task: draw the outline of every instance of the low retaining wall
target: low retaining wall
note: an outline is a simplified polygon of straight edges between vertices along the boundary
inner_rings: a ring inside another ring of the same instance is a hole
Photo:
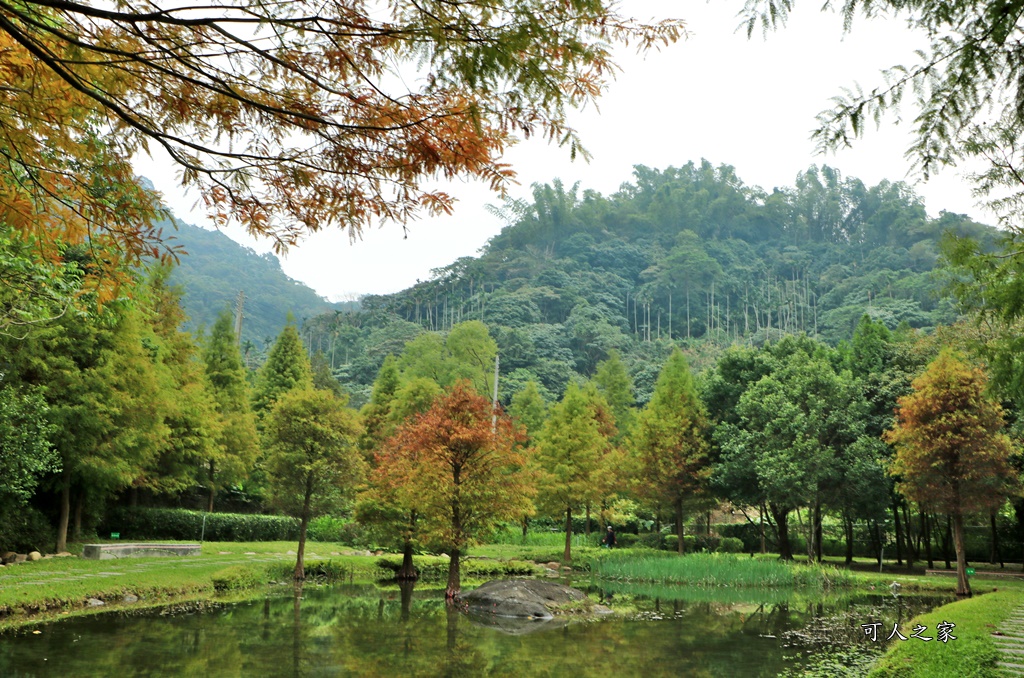
[[[82,557],[86,559],[100,560],[141,557],[199,556],[201,552],[201,544],[121,543],[123,544],[85,544],[83,550]]]

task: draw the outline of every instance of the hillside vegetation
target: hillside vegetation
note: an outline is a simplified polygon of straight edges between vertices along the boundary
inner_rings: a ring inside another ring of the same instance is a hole
[[[954,305],[940,293],[944,284],[934,271],[945,232],[971,236],[991,247],[998,231],[951,212],[929,218],[919,197],[905,183],[884,181],[872,188],[829,167],[813,167],[797,176],[794,186],[767,191],[744,184],[729,165],[715,167],[705,161],[663,171],[637,166],[633,180],[608,197],[557,182],[535,186],[532,202],[512,202],[499,211],[509,223],[476,257],[465,257],[434,271],[432,278],[397,294],[365,296],[360,313],[331,313],[307,320],[303,331],[309,346],[324,351],[337,377],[351,389],[356,403],[364,402],[385,355],[401,352],[406,341],[425,331],[445,331],[458,321],[482,319],[498,343],[503,377],[501,400],[506,401],[531,378],[541,383],[549,399],[559,396],[570,381],[589,376],[614,348],[628,365],[641,405],[648,399],[657,370],[673,342],[683,344],[698,371],[711,363],[720,348],[738,342],[757,345],[786,333],[806,333],[834,344],[849,337],[864,313],[890,327],[928,328],[956,320]]]
[[[250,351],[263,352],[285,324],[289,311],[300,321],[345,306],[329,302],[303,283],[289,277],[284,273],[276,256],[270,253],[261,255],[235,242],[221,232],[208,230],[176,220],[173,227],[169,224],[164,225],[165,232],[174,234],[176,244],[181,245],[187,253],[172,273],[171,282],[183,286],[182,303],[189,317],[188,329],[211,328],[219,313],[226,308],[234,309],[239,291],[245,294],[242,341],[251,343]]]

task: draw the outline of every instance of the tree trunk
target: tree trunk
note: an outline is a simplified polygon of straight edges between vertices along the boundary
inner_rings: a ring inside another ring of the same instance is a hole
[[[922,511],[922,523],[927,563],[929,569],[934,569],[934,563],[932,547],[932,536],[931,523],[933,522],[933,518],[926,512]]]
[[[683,501],[681,497],[676,500],[675,512],[676,518],[676,526],[678,542],[677,545],[677,553],[680,555],[684,554],[684,533],[683,510]]]
[[[208,470],[209,492],[208,499],[207,512],[212,513],[214,510],[214,503],[216,491],[215,478],[215,461],[211,458],[209,461]]]
[[[301,613],[302,585],[301,581],[297,581],[294,586],[293,593],[293,613],[292,636],[292,647],[293,675],[297,676],[301,676],[302,634]]]
[[[74,541],[81,541],[83,508],[85,501],[85,489],[79,491],[76,496],[72,533]]]
[[[816,502],[812,512],[815,550],[814,556],[817,562],[821,563],[823,559],[822,540],[823,533],[822,524],[822,519],[820,502]]]
[[[779,555],[781,560],[792,560],[793,558],[791,547],[788,535],[788,509],[780,508],[770,503],[768,507],[776,523],[778,538]]]
[[[400,602],[401,606],[400,619],[401,622],[408,622],[411,612],[412,595],[414,588],[414,582],[410,580],[402,580],[399,582],[400,594]]]
[[[952,569],[951,562],[951,554],[950,547],[952,543],[952,523],[950,515],[947,513],[946,527],[943,542],[943,547],[945,563],[945,569],[949,570]]]
[[[903,535],[899,513],[896,499],[892,498],[892,510],[894,518],[895,540],[897,563],[898,566],[902,566],[903,562],[902,553],[902,541]]]
[[[449,551],[450,560],[449,565],[448,580],[445,593],[446,604],[453,605],[458,599],[461,588],[461,573],[460,569],[461,551],[461,546],[464,542],[464,535],[462,527],[461,500],[461,477],[462,465],[457,463],[452,465],[452,479],[454,487],[454,495],[452,501],[452,512],[451,533],[454,544]]]
[[[403,546],[403,560],[402,565],[396,577],[399,581],[413,581],[417,579],[418,575],[413,562],[413,558],[412,535],[414,534],[417,517],[417,512],[413,509],[409,514],[409,531],[404,535]]]
[[[883,537],[879,525],[877,521],[872,520],[870,523],[869,534],[870,534],[872,550],[876,554],[877,565],[878,563],[880,569],[883,561],[882,559]]]
[[[525,544],[528,535],[529,517],[524,515],[521,520],[522,536]]]
[[[306,484],[303,505],[300,520],[300,532],[297,550],[297,558],[294,573],[294,577],[295,581],[301,581],[305,579],[304,566],[304,552],[308,526],[310,517],[310,510],[313,482],[312,474],[307,474]]]
[[[907,568],[909,569],[913,567],[914,562],[918,559],[919,547],[916,543],[919,536],[915,536],[913,527],[913,523],[909,511],[909,502],[903,502],[901,508],[903,516],[903,522],[905,537]]]
[[[759,505],[760,551],[762,554],[766,553],[766,541],[764,524],[765,520],[765,507],[763,501]]]
[[[413,562],[413,550],[411,538],[405,538],[403,545],[403,558],[402,565],[396,577],[399,581],[413,581],[417,579],[418,575]]]
[[[1024,499],[1018,498],[1012,502],[1017,523],[1017,532],[1023,547],[1024,545]],[[1024,570],[1024,555],[1022,555],[1022,570]]]
[[[848,566],[852,565],[854,554],[853,544],[854,530],[853,520],[848,515],[844,515],[844,533],[846,545],[845,563]]]
[[[461,586],[461,577],[460,566],[461,550],[457,547],[451,549],[449,553],[450,557],[447,587],[446,586],[445,597],[446,603],[451,604],[455,602],[459,595]]]
[[[70,496],[71,474],[69,470],[65,470],[62,477],[59,519],[56,542],[56,550],[58,553],[67,551],[67,538],[70,510]]]
[[[997,528],[996,512],[992,511],[990,514],[991,538],[991,543],[990,564],[995,564],[998,560],[1002,568],[1004,565],[1001,558]]]
[[[566,564],[571,562],[571,547],[572,525],[572,514],[571,507],[566,507],[565,544],[563,556],[563,560]]]
[[[965,551],[963,519],[961,512],[957,512],[952,515],[954,539],[957,563],[957,583],[956,596],[971,596],[971,590],[966,571],[967,564]]]
[[[591,508],[589,500],[585,507],[585,534],[587,543],[589,544],[591,533]]]

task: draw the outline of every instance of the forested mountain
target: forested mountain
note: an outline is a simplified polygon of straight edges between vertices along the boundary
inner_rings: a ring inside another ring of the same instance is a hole
[[[826,166],[799,173],[794,186],[767,191],[743,184],[731,166],[713,166],[706,161],[664,170],[636,167],[634,180],[609,197],[555,183],[535,186],[533,202],[509,203],[503,211],[510,224],[489,242],[479,257],[466,257],[433,272],[433,278],[397,294],[364,297],[361,313],[333,313],[308,320],[303,330],[310,346],[324,350],[340,380],[352,387],[358,403],[364,397],[385,355],[400,351],[405,341],[424,331],[444,331],[462,320],[483,319],[498,343],[503,375],[502,399],[506,401],[526,380],[537,379],[552,397],[560,394],[571,379],[590,375],[611,350],[617,349],[629,366],[641,404],[649,397],[656,371],[673,343],[684,345],[698,370],[723,347],[736,342],[759,344],[787,333],[805,333],[833,343],[849,338],[864,313],[892,328],[904,323],[914,328],[929,328],[957,317],[952,302],[941,295],[942,282],[934,270],[943,232],[970,235],[992,245],[998,231],[951,212],[929,219],[920,200],[906,183],[885,181],[871,188]]]
[[[183,286],[183,305],[190,319],[189,328],[212,327],[218,314],[226,308],[234,309],[239,291],[245,294],[242,340],[250,343],[257,352],[262,352],[283,327],[290,311],[298,321],[335,309],[351,308],[353,304],[343,305],[329,302],[303,283],[290,278],[284,273],[276,256],[270,253],[261,255],[237,243],[221,232],[208,230],[175,220],[176,232],[171,224],[164,224],[164,233],[174,233],[174,244],[181,245],[187,253],[173,272],[171,282]]]

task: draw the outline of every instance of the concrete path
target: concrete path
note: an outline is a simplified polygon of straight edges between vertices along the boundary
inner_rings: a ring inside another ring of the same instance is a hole
[[[998,632],[991,634],[1001,656],[996,665],[1009,676],[1024,676],[1024,606],[1018,608],[1006,619],[999,625]]]

